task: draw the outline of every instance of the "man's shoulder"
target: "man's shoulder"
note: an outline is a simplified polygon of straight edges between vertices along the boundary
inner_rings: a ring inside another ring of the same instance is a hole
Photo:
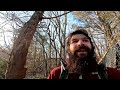
[[[115,71],[120,72],[120,69],[115,68],[111,67],[107,67],[108,72],[109,71],[113,71],[114,72]]]
[[[61,66],[58,66],[54,68],[50,71],[52,72],[61,71]]]
[[[58,67],[53,68],[50,73],[48,77],[48,79],[59,79],[59,78],[61,71],[61,66],[56,66]]]
[[[108,75],[111,79],[120,79],[120,70],[116,69],[118,68],[107,67],[107,71]]]

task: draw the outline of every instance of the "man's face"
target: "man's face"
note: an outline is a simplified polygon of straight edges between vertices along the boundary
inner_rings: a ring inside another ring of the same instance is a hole
[[[76,34],[75,36],[74,34],[70,40],[69,53],[73,56],[78,57],[76,58],[82,59],[88,56],[88,54],[90,54],[92,48],[89,38],[88,40],[88,36],[87,38],[84,34]]]

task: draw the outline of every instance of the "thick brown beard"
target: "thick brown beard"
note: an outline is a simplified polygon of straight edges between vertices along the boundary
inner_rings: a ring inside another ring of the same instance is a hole
[[[81,74],[85,68],[87,68],[88,63],[89,65],[90,60],[93,55],[93,50],[92,50],[89,48],[85,46],[81,46],[83,47],[79,47],[75,49],[74,54],[73,54],[69,51],[68,55],[69,53],[69,63],[67,67],[69,72],[70,73],[74,73]],[[80,58],[82,57],[77,56],[77,52],[81,49],[85,49],[86,53],[87,51],[87,56]]]

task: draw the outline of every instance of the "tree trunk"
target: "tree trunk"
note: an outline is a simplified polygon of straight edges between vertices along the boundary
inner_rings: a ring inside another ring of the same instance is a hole
[[[44,12],[42,11],[35,11],[35,12],[27,23],[25,23],[25,24],[21,30],[18,36],[18,37],[14,43],[13,49],[11,53],[8,66],[6,72],[6,77],[4,78],[9,79],[21,79],[25,78],[27,68],[24,67],[24,66],[26,63],[26,59],[28,51],[28,49],[30,45],[31,41],[36,30],[36,28],[39,22],[40,21],[42,20],[42,16]]]

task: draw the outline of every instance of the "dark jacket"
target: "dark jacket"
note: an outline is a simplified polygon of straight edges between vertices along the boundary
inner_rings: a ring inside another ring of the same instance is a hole
[[[120,79],[120,70],[115,69],[117,68],[112,68],[108,67],[107,68],[108,79]],[[50,74],[48,75],[48,79],[59,79],[59,77],[61,73],[61,66],[57,67],[51,70]],[[99,79],[99,78],[98,74],[93,73],[89,73],[84,75],[83,74],[82,79],[91,80],[95,80]],[[69,74],[68,79],[79,79],[79,76],[81,75],[77,74],[71,73],[73,74]]]

